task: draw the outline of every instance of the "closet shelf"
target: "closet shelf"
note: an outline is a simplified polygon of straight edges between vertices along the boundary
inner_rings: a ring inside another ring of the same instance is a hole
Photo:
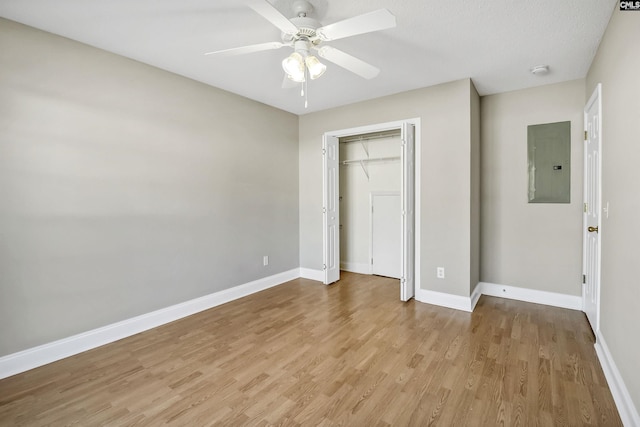
[[[391,139],[398,138],[402,135],[399,129],[394,130],[381,132],[361,135],[354,135],[340,138],[340,143],[347,143],[345,144],[354,143],[359,143],[379,139]]]
[[[346,160],[342,161],[342,165],[346,165],[347,166],[357,164],[355,165],[360,165],[368,181],[370,178],[367,166],[370,163],[398,160],[400,159],[400,156],[392,156],[390,157],[366,158],[362,159]]]
[[[363,164],[377,162],[396,160],[400,160],[400,156],[393,156],[389,157],[367,158],[362,159],[346,160],[342,161],[343,166],[344,165],[357,164]]]

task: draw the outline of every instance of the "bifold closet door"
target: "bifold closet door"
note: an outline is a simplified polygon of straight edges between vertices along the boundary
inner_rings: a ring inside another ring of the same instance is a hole
[[[339,141],[337,137],[325,134],[323,138],[323,148],[322,152],[323,156],[323,260],[324,284],[330,284],[340,280],[340,251],[339,220],[340,216],[339,211]]]
[[[401,278],[401,234],[402,230],[401,213],[401,203],[400,192],[395,193],[381,194],[371,194],[371,215],[372,219],[371,233],[372,273],[376,275],[397,278]]]

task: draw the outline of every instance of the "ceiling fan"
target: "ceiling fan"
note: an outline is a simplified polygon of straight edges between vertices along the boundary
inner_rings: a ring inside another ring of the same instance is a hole
[[[313,7],[307,0],[297,0],[292,4],[295,17],[288,19],[266,0],[248,0],[247,5],[282,31],[282,40],[251,45],[205,53],[204,55],[231,56],[290,47],[295,51],[281,62],[288,80],[299,83],[305,83],[308,77],[314,80],[324,74],[326,67],[311,53],[317,51],[317,55],[366,79],[371,79],[378,75],[379,69],[353,56],[323,43],[365,33],[396,27],[396,17],[386,9],[381,9],[324,26],[318,21],[308,16],[313,11]]]

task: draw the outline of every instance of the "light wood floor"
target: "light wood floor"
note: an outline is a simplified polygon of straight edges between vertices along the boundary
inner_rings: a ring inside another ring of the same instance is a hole
[[[584,315],[580,312],[483,296],[473,314],[415,302],[400,303],[397,280],[344,273],[340,282],[329,287],[301,279],[55,363],[0,381],[0,425],[190,425],[340,425],[347,426],[506,425],[622,425],[593,348],[594,339]]]

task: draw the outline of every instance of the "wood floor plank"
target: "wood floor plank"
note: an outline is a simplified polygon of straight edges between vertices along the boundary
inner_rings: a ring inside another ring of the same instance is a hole
[[[416,302],[400,303],[398,280],[342,272],[342,279],[329,287],[302,278],[72,357],[0,381],[0,426],[112,425],[117,426],[195,425],[300,426],[313,425],[334,426],[461,425],[465,426],[578,425],[621,426],[621,422],[593,347],[594,337],[582,312],[483,296],[472,314]]]

